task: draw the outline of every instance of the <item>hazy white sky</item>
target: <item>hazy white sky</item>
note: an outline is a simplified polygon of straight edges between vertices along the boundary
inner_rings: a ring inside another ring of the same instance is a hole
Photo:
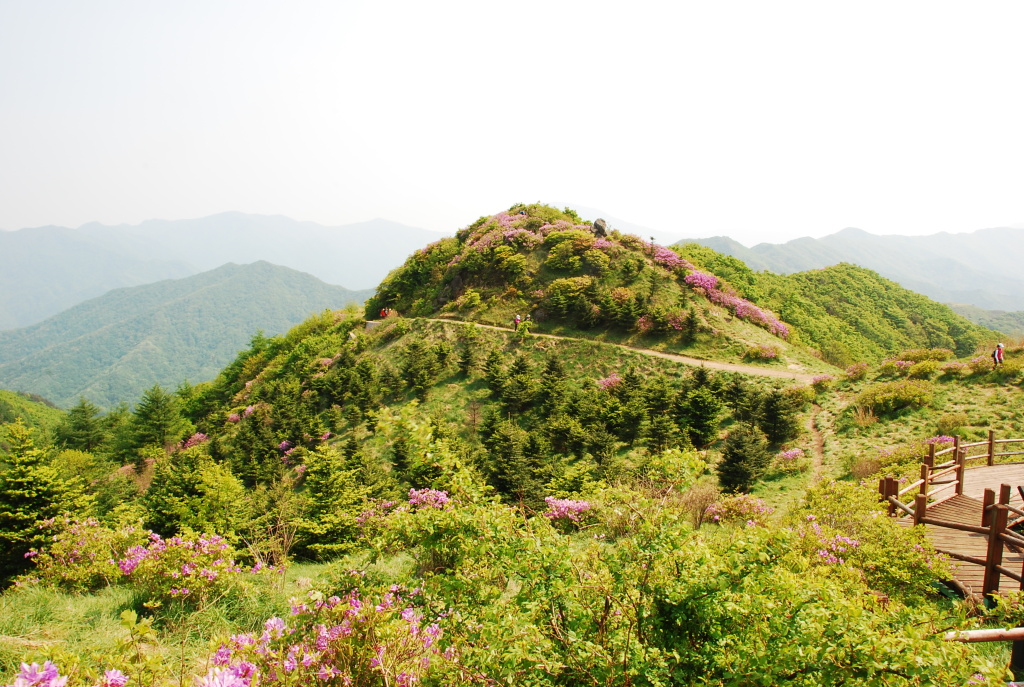
[[[682,238],[727,234],[747,244],[829,234],[852,225],[880,235],[956,232],[1024,222],[1024,59],[1021,52],[1024,2],[865,1],[847,2],[521,0],[499,3],[477,0],[176,2],[0,0],[0,228],[197,217],[232,209],[339,225],[379,217],[447,232],[520,201],[572,201]]]

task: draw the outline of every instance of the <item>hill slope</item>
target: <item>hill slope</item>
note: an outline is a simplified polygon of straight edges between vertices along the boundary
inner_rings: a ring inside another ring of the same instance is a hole
[[[40,394],[65,407],[81,396],[103,406],[133,400],[154,383],[173,386],[186,379],[197,381],[214,376],[258,329],[273,334],[284,331],[315,311],[361,302],[368,294],[325,284],[311,276],[264,262],[241,266],[230,264],[196,276],[112,291],[35,325],[15,331],[0,332],[0,386]]]
[[[762,243],[748,249],[725,237],[687,240],[679,243],[695,242],[739,258],[757,269],[766,269],[783,274],[820,268],[845,262],[865,267],[938,301],[964,303],[988,309],[1024,310],[1024,282],[1019,273],[1019,265],[1024,256],[1024,229],[1003,227],[958,234],[941,233],[927,236],[877,236],[853,227],[819,239],[806,237],[779,244]]]
[[[619,232],[598,236],[592,225],[545,206],[516,206],[508,212],[479,220],[473,225],[414,254],[385,280],[367,306],[367,317],[374,317],[383,306],[417,316],[448,316],[506,325],[517,314],[531,316],[542,331],[584,330],[645,347],[659,345],[704,357],[731,361],[750,354],[752,348],[765,347],[776,353],[772,363],[808,365],[809,353],[800,343],[818,349],[817,355],[835,364],[877,359],[905,348],[943,346],[965,355],[992,334],[933,302],[867,270],[850,266],[789,277],[754,272],[740,261],[692,243],[676,252]]]
[[[438,237],[436,233],[380,219],[338,227],[329,227],[279,216],[262,216],[231,212],[192,220],[151,220],[136,226],[88,224],[76,229],[45,227],[0,233],[0,330],[27,326],[115,288],[138,285],[199,274],[227,263],[245,264],[262,260],[311,274],[325,282],[357,289],[371,288],[415,249]]]

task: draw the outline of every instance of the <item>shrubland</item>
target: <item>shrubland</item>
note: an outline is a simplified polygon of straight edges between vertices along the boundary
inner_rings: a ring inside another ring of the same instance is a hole
[[[416,253],[384,282],[366,313],[401,312],[369,326],[356,312],[326,311],[279,337],[257,336],[214,380],[169,391],[152,386],[134,406],[103,412],[82,400],[48,433],[9,426],[0,499],[7,588],[0,625],[0,666],[21,684],[196,684],[515,685],[996,684],[1005,677],[1005,647],[946,644],[941,633],[986,623],[986,611],[952,598],[942,584],[949,567],[917,530],[895,526],[860,479],[915,462],[940,428],[969,436],[989,427],[1024,430],[1015,413],[1018,350],[1012,347],[1002,371],[962,353],[979,332],[912,318],[895,334],[846,340],[858,363],[846,371],[826,365],[808,348],[828,340],[797,323],[801,295],[707,252],[673,252],[615,232],[601,238],[576,216],[540,206],[517,206]],[[686,366],[613,343],[749,359],[776,370],[793,366],[819,375],[808,385]],[[493,329],[518,314],[532,318],[515,331]],[[1009,602],[990,612],[994,623],[1014,616]],[[588,336],[557,339],[532,335],[537,331]]]

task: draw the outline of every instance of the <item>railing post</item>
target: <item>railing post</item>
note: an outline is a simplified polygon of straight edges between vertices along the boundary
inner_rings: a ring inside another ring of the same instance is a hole
[[[962,495],[964,490],[964,475],[966,459],[966,449],[957,449],[957,467],[956,476],[957,482],[955,488],[955,493],[958,495]]]
[[[988,441],[987,466],[993,466],[994,462],[994,430],[990,429],[988,432]]]
[[[934,466],[936,447],[937,446],[933,443],[929,444],[928,455],[925,460],[925,462],[930,468]]]
[[[926,515],[928,498],[926,494],[918,493],[915,497],[914,522],[914,525],[922,525]]]
[[[989,527],[992,520],[992,513],[996,495],[993,489],[987,488],[984,492],[982,518],[981,527]]]
[[[922,482],[919,489],[919,493],[927,496],[930,482],[930,467],[926,464],[922,462],[920,469],[920,478]]]
[[[995,511],[989,533],[983,589],[986,600],[991,601],[992,595],[998,592],[1001,574],[997,567],[1002,565],[1003,543],[1001,535],[1005,532],[1008,518],[1008,511],[1006,506],[1009,502],[1010,486],[1003,483],[1000,488],[999,500],[995,507]]]
[[[894,516],[896,513],[896,506],[887,498],[891,496],[898,498],[898,493],[899,489],[897,480],[893,477],[887,477],[886,494],[886,500],[888,508],[888,512],[889,516]]]

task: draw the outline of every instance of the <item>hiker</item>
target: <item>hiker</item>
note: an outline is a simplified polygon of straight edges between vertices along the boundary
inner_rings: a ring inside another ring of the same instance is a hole
[[[380,312],[380,318],[382,319],[386,317],[387,315],[387,310],[386,308],[382,308]]]
[[[992,355],[994,363],[994,368],[1002,365],[1004,361],[1004,343],[998,343],[996,348],[993,352]]]
[[[517,331],[521,322],[521,318],[519,314],[515,314],[514,321],[515,328]]]

